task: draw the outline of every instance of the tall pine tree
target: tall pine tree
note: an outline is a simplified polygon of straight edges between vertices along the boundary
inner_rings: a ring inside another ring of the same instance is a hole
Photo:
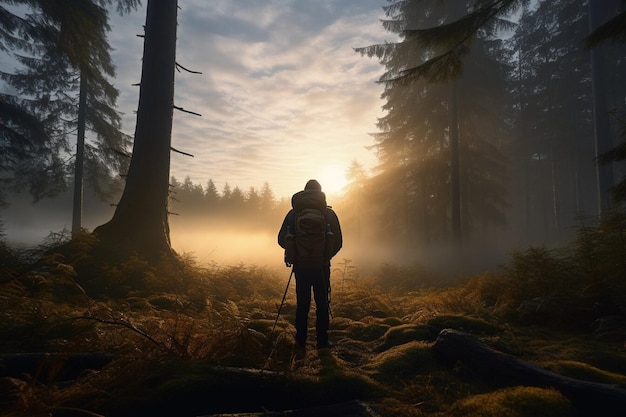
[[[68,154],[75,154],[74,174],[75,196],[73,230],[78,231],[82,225],[82,184],[84,174],[91,188],[101,196],[110,193],[117,173],[124,169],[124,159],[119,155],[129,144],[128,138],[120,130],[120,116],[115,109],[118,92],[108,79],[116,75],[109,56],[110,47],[105,36],[109,28],[106,6],[114,3],[110,0],[89,1],[71,0],[51,0],[45,1],[23,0],[6,3],[29,7],[31,11],[22,18],[1,7],[0,14],[12,23],[1,35],[5,50],[10,49],[21,66],[15,73],[3,72],[2,77],[16,92],[12,95],[3,95],[0,101],[11,110],[6,119],[2,120],[2,129],[11,131],[7,156],[12,163],[5,166],[11,172],[14,185],[28,185],[35,198],[58,192],[65,188],[66,178],[71,176],[68,166],[62,159]],[[21,113],[37,121],[33,126],[41,126],[37,149],[30,146],[34,137],[16,115]],[[120,0],[116,2],[119,12],[127,12],[138,4],[137,0]],[[86,131],[95,134],[95,140],[85,142]],[[27,147],[30,152],[18,153],[13,150]],[[71,145],[71,135],[76,135],[76,146]]]
[[[132,157],[123,194],[110,221],[96,228],[94,232],[105,248],[116,251],[122,258],[134,252],[152,262],[158,262],[162,257],[171,258],[175,255],[170,243],[168,212],[171,138],[174,104],[174,83],[176,63],[176,43],[178,0],[149,0],[147,4],[141,83]]]
[[[361,54],[378,57],[388,70],[381,78],[386,87],[382,97],[388,101],[382,108],[388,112],[377,124],[382,132],[374,135],[377,143],[374,147],[380,160],[379,175],[371,181],[380,183],[382,201],[389,202],[383,218],[387,219],[386,226],[397,236],[407,233],[418,241],[426,242],[451,236],[456,240],[477,228],[483,229],[493,223],[503,224],[506,205],[506,166],[502,148],[506,126],[498,121],[506,119],[501,112],[505,107],[504,69],[498,60],[502,47],[492,31],[485,29],[477,35],[472,32],[460,41],[452,30],[451,37],[428,43],[432,32],[445,33],[436,28],[452,25],[464,16],[469,6],[459,3],[402,1],[383,8],[390,20],[384,21],[385,28],[399,35],[402,42],[377,45],[357,49]],[[453,84],[444,84],[459,79]],[[454,41],[462,42],[455,46]]]

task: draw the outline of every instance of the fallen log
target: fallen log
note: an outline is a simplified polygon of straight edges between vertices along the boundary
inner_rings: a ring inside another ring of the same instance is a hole
[[[377,417],[377,414],[366,404],[357,400],[353,400],[347,402],[316,407],[290,410],[279,412],[273,412],[269,411],[265,412],[253,413],[221,414],[214,414],[200,417]]]
[[[24,353],[6,354],[0,355],[0,377],[24,378],[25,375],[29,375],[34,378],[42,382],[63,381],[73,380],[80,376],[85,370],[98,370],[102,368],[113,360],[113,355],[96,352],[79,352],[77,353]]]
[[[590,382],[560,375],[522,360],[512,355],[501,352],[490,347],[468,334],[451,329],[444,329],[439,334],[433,347],[435,354],[442,360],[448,363],[455,363],[459,361],[464,365],[487,378],[498,385],[507,386],[514,386],[519,385],[555,388],[570,400],[572,404],[586,415],[594,415],[622,417],[626,409],[626,391],[614,385]]]

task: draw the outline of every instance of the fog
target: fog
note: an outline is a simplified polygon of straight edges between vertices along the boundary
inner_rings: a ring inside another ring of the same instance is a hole
[[[170,216],[170,235],[173,249],[179,254],[192,259],[200,266],[246,264],[269,268],[276,271],[278,275],[289,272],[283,261],[283,250],[277,245],[277,235],[284,212],[261,227],[243,218],[216,218],[209,215]],[[332,261],[333,270],[342,269],[347,260],[352,275],[366,277],[385,264],[409,267],[418,265],[443,276],[464,276],[497,268],[508,259],[511,250],[517,249],[513,244],[483,241],[479,244],[469,244],[455,250],[448,245],[435,243],[422,247],[381,243],[371,238],[363,239],[351,232],[349,227],[343,231],[344,243],[343,248]],[[4,226],[5,239],[12,247],[33,247],[41,244],[53,234],[63,234],[68,238],[71,227],[71,203],[68,198],[45,199],[33,205],[31,198],[19,196],[11,199],[11,205],[0,213]],[[114,212],[114,207],[93,197],[86,197],[83,227],[89,231],[109,220]],[[338,209],[340,220],[343,213]]]
[[[540,222],[521,222],[510,212],[511,220],[505,227],[483,227],[479,233],[468,234],[461,245],[452,245],[450,237],[443,236],[419,239],[419,223],[415,218],[380,214],[380,199],[371,198],[358,202],[334,198],[330,201],[341,222],[343,237],[343,248],[332,261],[333,271],[348,263],[352,274],[366,277],[376,273],[382,265],[387,264],[424,270],[447,277],[463,277],[497,269],[508,262],[513,251],[527,249],[530,245],[560,246],[574,234],[574,227],[563,226],[564,233],[561,239],[547,239],[546,227],[530,227]],[[244,264],[270,268],[281,273],[288,272],[283,260],[283,250],[277,245],[277,233],[290,206],[287,200],[275,201],[275,207],[269,212],[251,210],[245,205],[220,207],[207,205],[206,200],[177,189],[176,200],[172,200],[170,211],[180,214],[170,216],[170,236],[173,249],[179,254],[192,259],[199,265],[231,265]],[[35,204],[27,194],[9,196],[10,205],[0,212],[5,240],[13,247],[31,247],[43,244],[48,236],[69,238],[72,215],[72,195],[69,191],[55,199],[46,198]],[[95,196],[86,189],[83,214],[83,227],[89,232],[112,218],[116,206],[109,203],[117,199],[103,200]],[[532,236],[540,237],[531,241]]]
[[[275,232],[247,229],[236,222],[227,220],[215,221],[209,218],[200,219],[194,222],[181,220],[174,217],[170,222],[170,235],[172,246],[177,253],[191,257],[200,265],[208,265],[213,263],[229,265],[242,263],[268,267],[279,270],[286,269],[283,259],[283,250],[277,245],[277,234],[281,223],[274,224]],[[11,246],[23,248],[34,247],[41,244],[53,234],[64,234],[69,237],[71,226],[71,205],[64,201],[46,199],[36,204],[21,198],[12,203],[7,209],[1,212],[6,240]],[[101,209],[105,212],[94,215],[85,215],[84,227],[89,231],[109,220],[113,214],[113,209],[102,203]],[[347,239],[345,248],[338,254],[336,261],[340,262],[344,258],[352,259],[356,254]]]
[[[177,226],[174,220],[171,225],[171,240],[172,246],[177,253],[192,256],[195,261],[202,265],[213,263],[222,264],[233,264],[244,263],[275,268],[284,267],[282,251],[276,241],[276,235],[258,231],[246,232],[230,225],[216,225],[209,227],[187,227]]]
[[[268,267],[279,270],[286,269],[283,257],[283,250],[277,243],[277,234],[281,223],[275,224],[276,232],[254,230],[244,231],[235,224],[206,222],[204,226],[184,226],[174,219],[171,223],[171,237],[172,247],[180,254],[191,255],[194,260],[202,265],[213,263],[228,265],[242,263]],[[397,250],[376,245],[361,245],[348,234],[344,236],[344,245],[342,249],[333,260],[333,268],[337,268],[347,260],[351,266],[360,269],[368,269],[383,263],[391,263],[401,265],[409,265],[417,260],[416,256],[404,254],[399,255]]]
[[[39,245],[52,233],[60,233],[66,230],[69,234],[72,224],[72,203],[70,198],[45,198],[35,203],[30,195],[23,194],[10,196],[8,205],[5,209],[0,211],[0,219],[3,223],[5,238],[10,245],[18,247],[31,247]],[[89,208],[85,211],[83,222],[86,228],[91,229],[100,224],[102,220],[113,213],[113,209],[109,204],[86,195],[85,206]]]

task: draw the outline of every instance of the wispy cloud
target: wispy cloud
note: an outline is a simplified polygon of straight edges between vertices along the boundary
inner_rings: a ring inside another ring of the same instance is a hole
[[[179,73],[176,82],[176,104],[194,112],[202,113],[202,117],[176,112],[173,131],[173,146],[196,156],[191,158],[180,155],[172,156],[172,174],[181,180],[188,175],[194,182],[205,184],[211,178],[221,188],[225,182],[246,189],[251,186],[259,187],[267,180],[278,196],[287,196],[301,188],[306,180],[317,175],[325,165],[347,166],[354,158],[370,167],[374,162],[374,155],[364,147],[373,144],[369,133],[375,131],[376,118],[381,116],[381,86],[375,83],[383,70],[377,61],[364,58],[354,52],[352,48],[382,42],[387,36],[380,24],[382,1],[347,2],[343,0],[325,1],[295,0],[287,1],[224,0],[220,1],[180,0],[177,59],[180,64],[195,71],[201,71],[202,75]],[[134,112],[137,106],[138,88],[129,86],[139,81],[143,41],[133,35],[140,32],[145,19],[145,9],[130,16],[113,18],[114,30],[111,41],[116,49],[114,56],[118,69],[117,86],[122,90],[119,105],[126,114],[124,127],[130,134],[134,129]]]

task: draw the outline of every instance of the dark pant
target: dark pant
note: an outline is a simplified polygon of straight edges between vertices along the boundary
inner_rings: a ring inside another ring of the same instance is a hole
[[[328,293],[330,286],[330,265],[319,269],[295,269],[297,302],[296,317],[296,342],[304,347],[307,338],[308,322],[308,314],[310,309],[311,299],[311,287],[313,290],[313,294],[316,306],[316,333],[318,345],[324,345],[328,342],[329,316]]]

